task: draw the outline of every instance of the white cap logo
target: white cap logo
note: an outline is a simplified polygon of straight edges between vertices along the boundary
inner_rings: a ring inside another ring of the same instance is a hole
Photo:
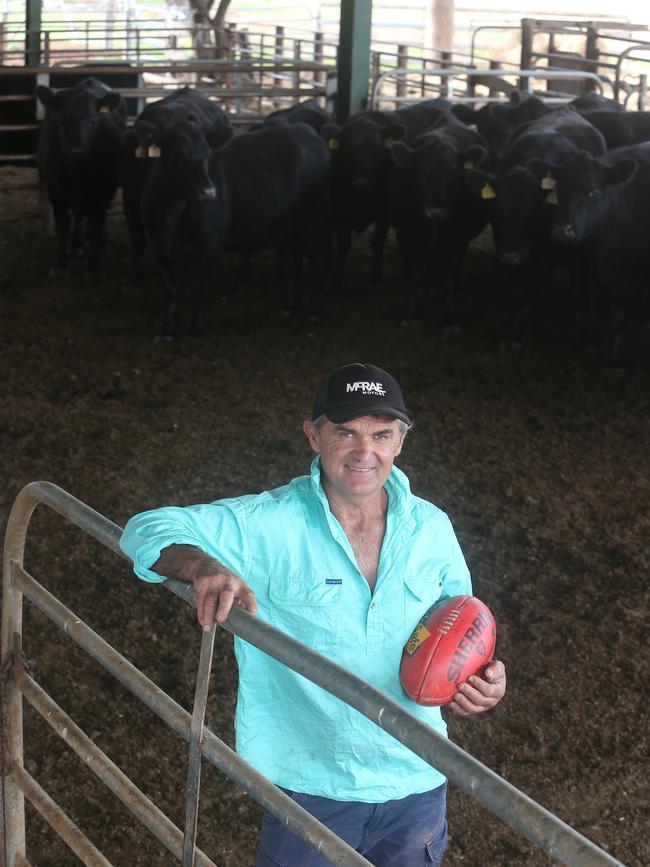
[[[352,383],[347,383],[346,388],[346,393],[359,392],[364,395],[385,396],[386,392],[382,383],[378,382],[359,381]]]

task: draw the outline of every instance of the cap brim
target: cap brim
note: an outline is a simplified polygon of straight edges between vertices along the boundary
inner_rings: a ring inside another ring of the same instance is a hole
[[[386,404],[381,402],[376,403],[367,401],[363,403],[355,405],[347,404],[328,408],[324,415],[331,421],[338,424],[360,417],[368,415],[381,415],[393,417],[402,421],[409,425],[411,424],[411,420],[403,411],[393,407],[386,406]]]

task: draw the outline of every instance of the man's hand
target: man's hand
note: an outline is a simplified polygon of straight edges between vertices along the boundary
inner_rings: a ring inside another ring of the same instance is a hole
[[[239,605],[253,614],[257,614],[257,603],[253,592],[245,582],[222,565],[219,571],[210,570],[206,568],[199,569],[193,580],[197,596],[197,618],[204,631],[209,632],[212,628],[215,621],[221,624],[227,619],[233,604]]]
[[[493,707],[501,700],[506,690],[506,673],[505,666],[500,660],[492,660],[487,666],[481,677],[475,675],[470,677],[467,681],[460,684],[452,702],[448,707],[456,714],[460,716],[468,716],[485,711]]]
[[[256,614],[258,609],[254,593],[243,580],[216,559],[195,546],[183,544],[173,544],[162,550],[159,558],[151,568],[158,573],[166,577],[193,583],[197,598],[197,618],[206,633],[211,631],[215,622],[222,623],[228,618],[233,603],[243,607],[252,614]]]

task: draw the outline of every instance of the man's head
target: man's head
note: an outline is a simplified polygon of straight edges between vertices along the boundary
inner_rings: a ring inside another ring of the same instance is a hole
[[[399,385],[390,374],[372,365],[362,364],[351,364],[334,371],[320,386],[315,399],[311,420],[305,421],[304,430],[314,451],[320,454],[323,480],[328,496],[335,491],[343,499],[357,501],[377,494],[383,487],[392,468],[394,460],[400,453],[404,437],[410,424]]]

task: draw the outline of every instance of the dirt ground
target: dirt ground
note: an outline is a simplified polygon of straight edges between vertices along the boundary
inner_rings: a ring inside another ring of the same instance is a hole
[[[509,692],[497,710],[478,718],[450,720],[451,737],[474,756],[630,867],[648,866],[647,642],[646,579],[650,566],[650,362],[650,333],[639,309],[631,312],[628,371],[612,372],[575,338],[566,286],[561,275],[534,301],[523,352],[501,351],[510,305],[503,281],[493,268],[489,240],[474,245],[468,266],[463,332],[447,340],[442,327],[442,299],[432,296],[419,326],[401,327],[402,284],[399,257],[390,243],[382,286],[369,285],[365,239],[358,238],[353,250],[348,291],[328,298],[321,322],[282,319],[273,256],[259,255],[248,283],[234,291],[237,261],[227,261],[208,305],[210,340],[155,341],[161,318],[161,296],[152,264],[145,290],[124,289],[128,247],[118,208],[110,215],[110,247],[102,278],[47,279],[54,244],[39,224],[33,169],[0,168],[2,495],[3,523],[20,488],[36,478],[53,481],[122,526],[131,513],[162,504],[188,504],[276,486],[307,470],[311,455],[300,428],[321,375],[350,360],[372,361],[393,371],[402,384],[416,424],[399,460],[415,491],[449,512],[473,574],[476,594],[490,605],[498,625],[497,655],[508,665]],[[25,564],[37,580],[190,711],[201,636],[190,608],[164,589],[138,582],[123,561],[41,506],[32,522]],[[187,746],[31,606],[25,606],[24,650],[38,682],[180,828],[183,824]],[[163,867],[177,863],[95,778],[29,707],[25,710],[25,765],[116,867]],[[555,863],[452,785],[449,804],[450,844],[445,866],[530,867]],[[260,808],[209,765],[204,770],[198,844],[221,867],[250,867],[253,862]],[[231,744],[236,675],[229,634],[218,633],[208,716],[211,729]],[[33,867],[65,867],[79,863],[30,806],[27,814],[28,856]]]

